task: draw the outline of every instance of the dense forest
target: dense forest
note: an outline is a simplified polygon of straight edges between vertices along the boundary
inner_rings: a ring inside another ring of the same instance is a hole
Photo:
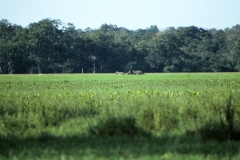
[[[130,30],[126,28],[110,24],[104,24],[98,29],[87,28],[84,30],[78,29],[71,23],[65,24],[60,20],[44,19],[36,23],[32,23],[25,27],[11,23],[5,19],[0,20],[0,73],[4,74],[15,73],[17,74],[36,73],[110,73],[118,71],[127,71],[131,69],[139,69],[145,72],[221,72],[240,71],[240,25],[236,25],[231,28],[227,28],[223,30],[199,28],[195,26],[183,27],[170,27],[160,31],[157,27],[153,25],[146,29]]]

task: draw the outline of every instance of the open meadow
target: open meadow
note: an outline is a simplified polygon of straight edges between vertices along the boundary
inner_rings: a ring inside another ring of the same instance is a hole
[[[231,159],[236,160],[240,159],[240,73],[154,73],[144,75],[87,74],[48,74],[40,76],[36,74],[22,75],[0,75],[0,160],[17,159],[27,160],[38,159],[50,160],[93,159],[158,159],[183,159],[210,160]]]

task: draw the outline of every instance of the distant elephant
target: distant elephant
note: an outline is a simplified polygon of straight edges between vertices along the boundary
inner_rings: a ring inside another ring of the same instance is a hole
[[[124,75],[125,73],[124,72],[120,72],[116,71],[115,74],[118,75]]]
[[[144,72],[140,70],[131,70],[126,74],[130,74],[141,75],[141,74],[144,75]]]

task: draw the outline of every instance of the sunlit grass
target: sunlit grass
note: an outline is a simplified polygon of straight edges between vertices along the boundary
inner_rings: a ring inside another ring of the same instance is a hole
[[[235,73],[161,73],[157,74],[133,75],[98,74],[72,74],[20,75],[0,75],[0,140],[4,143],[0,147],[0,159],[15,159],[61,159],[76,159],[80,156],[90,159],[104,159],[108,158],[117,159],[187,159],[218,159],[239,158],[239,151],[240,145],[238,135],[240,131],[240,106],[238,102],[240,95],[240,73]]]

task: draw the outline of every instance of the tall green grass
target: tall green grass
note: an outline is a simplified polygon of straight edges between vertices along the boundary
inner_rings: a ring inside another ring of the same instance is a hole
[[[57,75],[0,75],[0,159],[78,159],[79,157],[91,159],[191,159],[240,159],[239,151],[240,143],[240,106],[239,102],[240,92],[240,73],[183,73],[179,74],[155,74],[137,75],[91,74]]]

